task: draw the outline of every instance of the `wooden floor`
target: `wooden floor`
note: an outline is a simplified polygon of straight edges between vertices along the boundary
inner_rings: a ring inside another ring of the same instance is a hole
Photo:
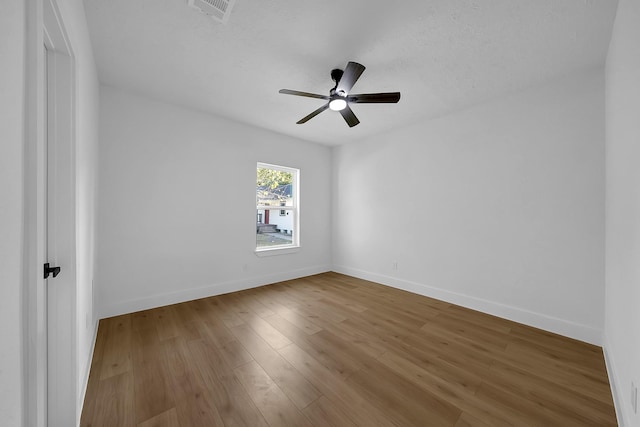
[[[327,273],[254,289],[101,320],[94,352],[81,426],[405,426],[614,426],[616,420],[601,348],[459,307],[336,273]]]

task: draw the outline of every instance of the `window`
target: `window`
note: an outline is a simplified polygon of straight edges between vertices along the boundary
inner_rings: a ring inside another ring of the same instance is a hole
[[[258,163],[256,177],[256,208],[257,212],[256,237],[256,252],[264,252],[281,249],[299,248],[299,203],[298,198],[299,169],[262,163]]]

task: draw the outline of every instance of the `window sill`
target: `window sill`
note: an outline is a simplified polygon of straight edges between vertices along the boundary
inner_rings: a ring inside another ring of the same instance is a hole
[[[300,251],[300,246],[288,246],[284,247],[275,247],[260,249],[255,249],[255,255],[259,257],[264,257],[296,253]]]

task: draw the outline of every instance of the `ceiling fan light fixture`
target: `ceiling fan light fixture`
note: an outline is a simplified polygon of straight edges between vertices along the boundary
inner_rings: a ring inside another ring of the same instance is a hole
[[[341,98],[337,98],[332,100],[329,102],[329,108],[334,111],[340,111],[346,108],[347,104],[346,100]]]

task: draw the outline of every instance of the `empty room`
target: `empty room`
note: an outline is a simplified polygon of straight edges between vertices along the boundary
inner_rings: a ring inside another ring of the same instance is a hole
[[[0,136],[0,251],[6,264],[0,271],[0,424],[8,426],[366,426],[639,426],[638,397],[640,366],[640,0],[410,1],[392,5],[378,1],[200,0],[5,0],[0,18]]]

